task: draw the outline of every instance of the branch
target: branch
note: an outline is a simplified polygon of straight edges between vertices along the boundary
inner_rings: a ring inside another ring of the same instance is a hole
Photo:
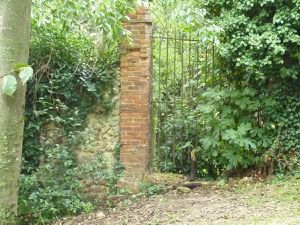
[[[0,74],[0,78],[4,77],[12,73],[17,72],[16,70],[13,70],[5,74],[1,75]]]

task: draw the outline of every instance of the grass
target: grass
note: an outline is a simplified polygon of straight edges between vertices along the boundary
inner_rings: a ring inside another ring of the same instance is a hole
[[[275,180],[271,186],[275,188],[274,189],[272,193],[272,197],[284,202],[296,202],[300,204],[300,179],[287,179],[289,180],[281,181],[279,182]]]
[[[253,183],[238,183],[236,186],[236,192],[243,193],[247,196],[251,198],[248,200],[254,204],[259,204],[260,201],[265,201],[266,199],[271,200],[284,202],[289,203],[300,203],[300,179],[292,178],[293,177],[285,178],[280,178],[276,177],[268,181]]]
[[[239,183],[235,186],[236,188],[236,192],[240,193],[244,198],[245,203],[256,208],[268,210],[268,206],[276,204],[273,203],[279,203],[280,209],[285,213],[277,216],[275,212],[274,217],[256,218],[249,218],[249,224],[290,224],[292,225],[300,223],[300,179],[289,177],[278,176],[266,181],[262,182],[248,183]]]

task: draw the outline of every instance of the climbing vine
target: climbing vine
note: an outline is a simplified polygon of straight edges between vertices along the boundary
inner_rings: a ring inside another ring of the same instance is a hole
[[[108,113],[113,105],[112,98],[118,74],[119,57],[118,42],[127,36],[127,31],[122,29],[121,22],[132,9],[132,2],[120,0],[108,1],[91,1],[87,2],[74,0],[62,1],[58,0],[54,1],[34,0],[33,11],[32,36],[30,50],[30,64],[35,72],[31,79],[27,83],[24,143],[22,171],[20,186],[19,206],[20,224],[39,224],[47,223],[55,218],[65,215],[91,211],[99,203],[92,199],[88,199],[84,193],[82,180],[94,177],[96,172],[95,168],[104,172],[97,174],[97,179],[107,180],[109,187],[113,186],[118,176],[104,174],[105,164],[101,156],[88,168],[78,164],[76,151],[83,140],[80,133],[84,127],[87,114],[96,106],[100,107],[103,113]]]

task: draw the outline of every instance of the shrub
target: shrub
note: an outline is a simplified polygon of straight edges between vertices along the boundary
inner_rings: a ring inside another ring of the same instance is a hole
[[[82,182],[83,172],[89,169],[79,167],[76,157],[76,150],[81,142],[79,133],[84,128],[86,116],[95,105],[100,105],[104,113],[109,111],[113,104],[111,98],[113,94],[119,62],[118,42],[126,36],[127,31],[123,30],[121,26],[121,20],[126,19],[126,15],[131,9],[132,1],[117,0],[109,1],[95,1],[89,2],[74,0],[34,0],[33,11],[32,34],[30,50],[30,63],[34,69],[35,73],[34,77],[28,84],[26,96],[26,111],[22,174],[20,183],[19,210],[21,224],[37,224],[46,223],[55,218],[71,214],[91,211],[94,207],[93,203],[84,197]],[[104,170],[103,159],[96,168]],[[105,177],[103,179],[110,180]]]

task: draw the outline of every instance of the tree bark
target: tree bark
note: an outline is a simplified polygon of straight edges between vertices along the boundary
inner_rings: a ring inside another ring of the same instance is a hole
[[[18,79],[18,87],[13,97],[5,96],[2,91],[3,81],[3,75],[8,73],[13,69],[16,64],[23,63],[27,63],[29,52],[31,0],[0,0],[0,223],[12,225],[16,222],[18,190],[19,177],[20,173],[21,159],[23,137],[24,115],[25,93],[25,88],[21,83]]]

